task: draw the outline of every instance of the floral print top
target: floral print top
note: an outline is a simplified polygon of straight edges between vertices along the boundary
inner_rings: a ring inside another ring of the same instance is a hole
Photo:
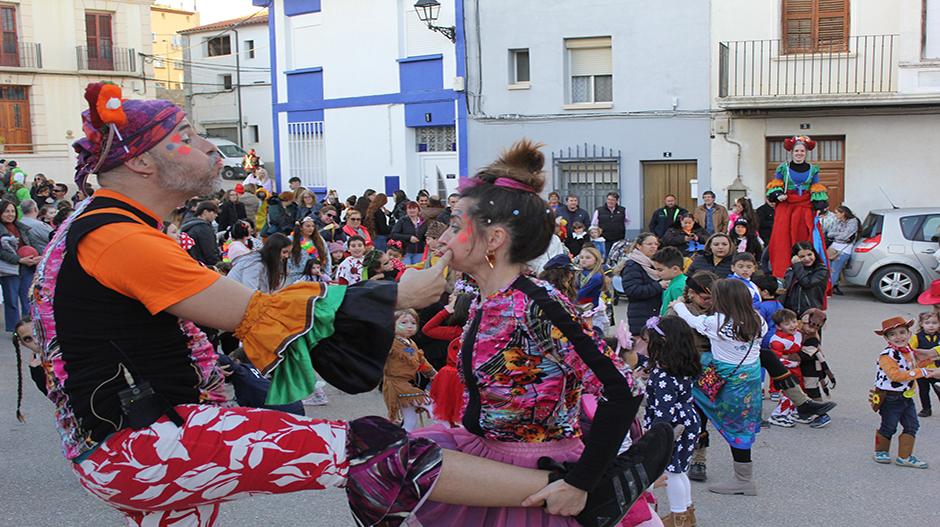
[[[478,316],[482,317],[473,348],[472,366],[480,395],[480,424],[485,438],[500,441],[537,443],[579,437],[581,433],[579,423],[581,394],[585,392],[600,395],[602,385],[577,354],[572,344],[541,312],[540,308],[522,292],[508,286],[485,299],[474,301],[464,335]],[[635,391],[630,371],[588,324],[582,324],[583,330],[591,336],[602,353],[610,357]],[[546,289],[551,298],[559,302],[572,314],[577,312],[568,299],[550,285],[537,279],[532,281]],[[466,384],[462,368],[458,368],[461,379]],[[462,357],[458,356],[457,364],[462,364]]]

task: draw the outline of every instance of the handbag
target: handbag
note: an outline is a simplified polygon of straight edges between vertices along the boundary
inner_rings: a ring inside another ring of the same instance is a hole
[[[706,366],[696,382],[698,389],[708,397],[710,401],[714,402],[723,387],[727,381],[718,372],[713,360]],[[731,373],[729,377],[733,376],[738,370],[749,355],[752,348],[756,340],[756,337],[750,343],[747,351],[739,363]]]
[[[4,260],[0,259],[0,276],[15,276],[19,275],[20,267],[19,263],[11,263]],[[0,237],[0,245],[4,246],[0,250],[4,249],[16,254],[17,244],[16,238],[11,235]]]

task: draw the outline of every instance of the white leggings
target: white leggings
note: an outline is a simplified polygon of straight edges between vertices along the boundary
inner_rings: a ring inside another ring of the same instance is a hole
[[[691,485],[687,473],[679,473],[667,472],[668,478],[666,484],[666,491],[669,503],[670,512],[677,513],[685,512],[692,503],[691,494]]]
[[[417,406],[401,407],[402,423],[402,428],[409,432],[431,423],[432,417],[431,406],[429,405],[423,407]],[[427,414],[423,418],[429,422],[426,424],[422,423],[422,417],[418,413],[419,408],[420,409]]]

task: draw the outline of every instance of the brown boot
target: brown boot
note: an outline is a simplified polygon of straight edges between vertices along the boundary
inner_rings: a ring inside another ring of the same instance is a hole
[[[707,486],[708,490],[714,493],[726,495],[738,495],[757,496],[757,488],[753,478],[753,464],[750,462],[733,462],[734,476],[733,480]]]
[[[660,519],[663,523],[664,527],[693,527],[688,509],[686,512],[678,513],[673,512]]]
[[[913,451],[915,442],[915,436],[908,434],[900,434],[899,439],[898,457],[894,460],[896,465],[907,467],[924,469],[928,468],[928,464],[918,459],[913,455]]]
[[[891,439],[883,436],[878,432],[876,430],[875,439],[875,450],[873,458],[877,463],[884,464],[890,464],[891,462],[890,449]]]

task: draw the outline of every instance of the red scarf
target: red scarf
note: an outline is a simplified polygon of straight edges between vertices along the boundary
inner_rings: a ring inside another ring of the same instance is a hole
[[[342,229],[345,234],[349,237],[355,236],[359,236],[363,238],[365,242],[366,247],[370,247],[373,245],[371,237],[368,232],[366,228],[360,228],[361,232],[357,231],[347,224]]]

